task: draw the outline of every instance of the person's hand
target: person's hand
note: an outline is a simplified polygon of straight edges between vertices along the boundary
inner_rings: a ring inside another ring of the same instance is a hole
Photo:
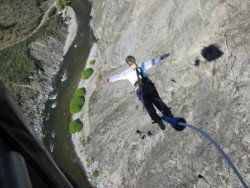
[[[101,79],[100,84],[102,84],[103,85],[108,83],[109,82],[109,78],[106,78],[102,80]]]
[[[165,54],[161,56],[160,57],[161,60],[165,59],[171,54],[168,53],[166,54]]]

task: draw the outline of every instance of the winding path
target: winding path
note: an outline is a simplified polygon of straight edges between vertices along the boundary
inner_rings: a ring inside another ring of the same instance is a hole
[[[0,48],[0,51],[4,49],[12,46],[27,39],[27,38],[31,36],[38,31],[49,18],[49,13],[53,7],[56,7],[57,3],[56,5],[56,0],[53,1],[53,2],[47,10],[44,15],[39,25],[28,35],[22,39],[18,41],[8,45],[2,48]]]

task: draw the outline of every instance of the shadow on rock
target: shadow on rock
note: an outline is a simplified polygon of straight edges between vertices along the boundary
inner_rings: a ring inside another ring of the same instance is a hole
[[[214,60],[215,60],[223,55],[223,53],[216,45],[212,44],[213,45],[209,45],[209,46],[202,49],[201,53],[204,58],[209,62],[213,61]]]

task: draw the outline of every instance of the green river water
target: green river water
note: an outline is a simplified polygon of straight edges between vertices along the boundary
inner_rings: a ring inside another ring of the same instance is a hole
[[[78,23],[78,30],[77,35],[73,43],[65,57],[60,70],[53,83],[54,90],[51,95],[57,95],[56,99],[47,101],[44,113],[44,126],[43,133],[45,136],[44,143],[50,152],[53,158],[63,172],[73,185],[75,187],[91,187],[86,178],[84,169],[75,153],[71,138],[71,133],[69,133],[68,128],[71,118],[69,111],[69,105],[74,89],[76,89],[81,77],[81,73],[85,66],[85,63],[88,57],[94,39],[92,31],[89,24],[91,17],[90,18],[91,4],[86,0],[73,0],[71,5],[76,14]],[[67,78],[65,81],[62,81],[63,76]],[[52,108],[53,104],[55,108]]]

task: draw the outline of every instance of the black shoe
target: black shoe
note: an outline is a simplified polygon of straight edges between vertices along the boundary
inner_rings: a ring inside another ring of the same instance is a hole
[[[166,128],[166,126],[164,125],[162,120],[160,120],[162,119],[158,120],[158,122],[157,122],[159,126],[162,130],[165,130]]]

